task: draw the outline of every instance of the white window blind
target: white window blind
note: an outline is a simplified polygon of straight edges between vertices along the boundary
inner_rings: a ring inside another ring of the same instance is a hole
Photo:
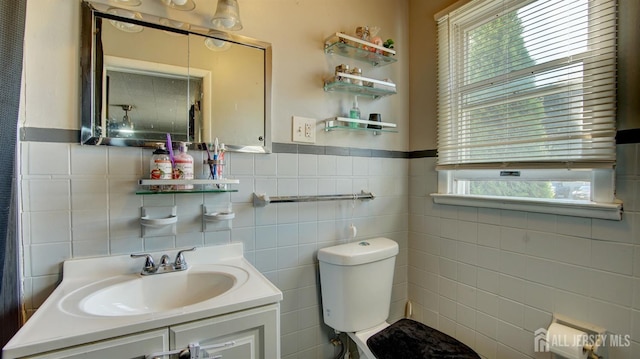
[[[607,0],[576,0],[520,1],[476,0],[462,6],[438,19],[439,47],[438,170],[485,168],[611,168],[615,162],[616,70],[616,2]]]

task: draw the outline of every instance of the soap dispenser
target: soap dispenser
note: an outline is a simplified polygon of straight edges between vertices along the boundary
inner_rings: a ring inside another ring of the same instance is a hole
[[[150,160],[150,179],[162,180],[167,179],[172,179],[172,166],[169,154],[165,147],[164,143],[157,143],[156,148],[153,153]],[[153,185],[150,189],[156,191],[164,189],[164,186],[157,186]]]
[[[187,153],[188,150],[187,143],[183,142],[179,142],[179,153],[175,157],[175,169],[173,179],[181,179],[190,180],[194,179],[194,172],[193,157]],[[179,189],[193,189],[194,186],[191,183],[186,185],[177,185],[176,188]]]

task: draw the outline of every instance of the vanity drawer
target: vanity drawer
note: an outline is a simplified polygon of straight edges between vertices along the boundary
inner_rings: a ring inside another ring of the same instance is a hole
[[[77,359],[93,359],[116,358],[144,358],[146,354],[156,352],[161,352],[169,349],[169,337],[166,328],[102,341],[51,352],[24,357],[22,358],[45,359],[60,359],[64,358]]]
[[[170,344],[172,348],[186,347],[197,342],[210,356],[221,355],[221,359],[271,359],[280,357],[279,340],[279,305],[271,305],[245,311],[169,327]],[[210,349],[205,347],[227,343],[227,346]]]

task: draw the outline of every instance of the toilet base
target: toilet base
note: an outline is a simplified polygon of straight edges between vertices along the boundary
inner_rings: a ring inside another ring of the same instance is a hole
[[[353,340],[357,347],[360,359],[376,359],[376,358],[369,348],[366,343],[369,338],[374,335],[390,326],[386,321],[376,326],[362,331],[347,333],[349,337]]]
[[[366,341],[366,348],[368,349],[372,359],[413,359],[434,358],[480,359],[480,356],[469,347],[452,337],[446,334],[411,319],[402,319],[370,336]]]

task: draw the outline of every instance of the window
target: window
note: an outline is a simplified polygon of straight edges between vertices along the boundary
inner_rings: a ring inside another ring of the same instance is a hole
[[[614,203],[616,76],[616,2],[608,0],[528,0],[475,0],[437,17],[439,37],[439,95],[438,150],[439,194],[434,197],[437,201],[449,201],[448,197],[455,196],[488,201],[499,199],[503,204],[505,199],[527,203],[537,202],[561,204],[565,207],[594,206],[615,208],[618,220],[621,206]]]

